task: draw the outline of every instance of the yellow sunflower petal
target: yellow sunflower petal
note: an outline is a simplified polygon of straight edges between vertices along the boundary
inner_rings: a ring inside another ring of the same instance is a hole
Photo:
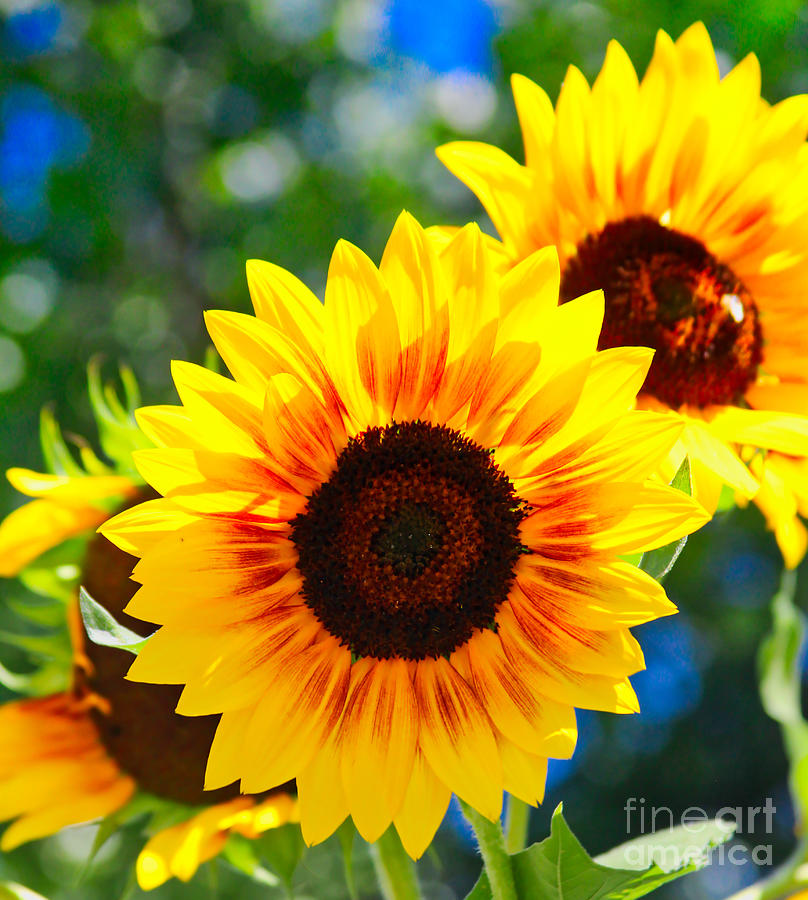
[[[754,502],[762,512],[770,529],[773,531],[787,568],[795,568],[802,561],[808,548],[808,531],[798,517],[798,497],[795,492],[792,472],[788,464],[784,465],[781,457],[777,454],[770,454],[765,459],[758,457],[752,462],[754,472],[760,480],[761,488],[754,498]]]
[[[451,798],[451,792],[438,778],[426,761],[423,755],[420,751],[416,755],[409,784],[401,807],[395,816],[394,823],[405,850],[414,859],[420,858],[432,842],[434,835],[444,818]]]
[[[256,314],[259,318],[282,333],[293,336],[296,343],[306,349],[313,359],[321,358],[324,346],[323,327],[323,308],[317,297],[298,279],[281,267],[259,260],[248,260],[246,267],[248,285]]]
[[[0,524],[0,576],[11,577],[17,574],[27,565],[46,551],[69,538],[95,528],[107,518],[107,514],[92,506],[68,505],[43,499],[32,501],[11,512]]]
[[[646,667],[640,646],[626,628],[615,628],[604,631],[573,625],[546,615],[542,609],[529,601],[521,591],[514,591],[509,598],[509,604],[523,632],[533,645],[546,647],[550,656],[561,661],[577,672],[585,674],[603,675],[620,681]]]
[[[456,794],[493,821],[500,815],[502,799],[501,766],[495,742],[488,719],[470,687],[445,659],[418,661],[414,684],[421,715],[419,744],[428,763],[442,781]]]
[[[497,615],[498,632],[507,655],[517,670],[522,672],[537,693],[544,694],[561,703],[577,707],[625,714],[639,712],[639,703],[627,678],[620,679],[599,675],[580,672],[573,667],[574,660],[569,653],[552,659],[533,643],[518,620],[509,604],[503,604]]]
[[[186,882],[192,878],[201,864],[217,855],[227,840],[227,821],[234,813],[242,811],[252,804],[252,798],[240,797],[226,803],[216,805],[193,816],[185,822],[162,830],[150,838],[138,857],[136,871],[139,886],[144,890],[151,890],[174,876]]]
[[[362,836],[369,842],[377,840],[384,832],[402,805],[414,762],[418,733],[418,710],[408,665],[405,660],[385,660],[377,663],[359,679],[352,678],[352,686],[347,700],[342,728],[344,735],[342,746],[342,778],[353,821]]]
[[[605,629],[638,625],[659,617],[674,614],[678,609],[667,597],[663,588],[656,580],[635,566],[620,561],[576,560],[555,559],[531,555],[523,558],[519,564],[533,577],[519,579],[519,587],[536,605],[545,607],[554,618],[564,619],[581,627]]]
[[[500,235],[509,243],[515,243],[517,251],[527,250],[524,237],[527,219],[522,200],[531,193],[532,181],[530,171],[517,163],[501,150],[482,143],[472,142],[456,142],[441,146],[436,151],[439,158],[455,175],[476,193],[495,225]]]
[[[78,796],[50,803],[47,808],[23,816],[8,827],[0,840],[0,850],[7,852],[28,841],[53,834],[66,826],[89,821],[103,817],[123,807],[131,798],[136,790],[134,781],[125,776],[119,776],[117,779],[85,796]]]
[[[469,402],[482,378],[494,348],[499,311],[496,304],[496,282],[489,253],[485,248],[483,236],[478,227],[469,225],[459,230],[440,255],[446,276],[452,325],[447,348],[446,367],[439,394],[434,398],[430,418],[437,421],[448,421]]]
[[[141,408],[135,414],[139,426],[146,436],[158,447],[178,447],[197,450],[205,449],[207,445],[206,435],[202,427],[196,423],[182,406],[160,405]]]
[[[15,489],[24,494],[34,497],[46,497],[54,502],[84,505],[117,496],[127,497],[136,493],[136,486],[129,476],[106,475],[74,477],[41,473],[21,468],[10,468],[6,474],[9,481]]]
[[[555,115],[552,104],[546,92],[528,78],[514,73],[511,78],[511,84],[523,137],[527,167],[535,168],[544,165],[553,132]]]
[[[256,708],[247,731],[245,745],[242,751],[242,790],[257,793],[290,780],[313,758],[323,737],[340,719],[347,695],[350,671],[350,653],[331,639],[318,646],[313,646],[295,655],[283,664],[283,679],[276,677],[274,691],[266,693]]]
[[[533,806],[540,804],[544,798],[547,770],[547,759],[527,752],[505,737],[499,737],[498,746],[503,765],[504,787],[506,791]]]
[[[0,821],[16,819],[5,831],[0,842],[0,849],[8,851],[30,840],[53,834],[65,826],[85,822],[108,814],[123,806],[134,793],[135,784],[106,753],[95,726],[87,712],[71,693],[63,693],[47,697],[8,703],[0,707],[0,725],[4,738],[0,754]]]
[[[332,736],[324,740],[309,763],[301,769],[297,777],[301,827],[304,840],[309,846],[319,843],[331,835],[345,819],[349,812],[348,802],[342,784],[340,760],[340,753]]]
[[[271,457],[276,460],[285,480],[292,482],[306,495],[333,470],[337,455],[348,440],[342,416],[334,410],[327,410],[311,390],[291,375],[275,375],[268,383],[263,415],[264,428]]]
[[[197,521],[196,517],[163,498],[144,502],[120,513],[104,522],[98,530],[118,547],[128,553],[139,556],[158,545],[163,539],[185,526]]]
[[[312,358],[303,347],[286,334],[273,326],[239,313],[216,311],[208,311],[204,317],[212,340],[236,380],[241,384],[260,393],[264,390],[267,378],[275,374],[290,373],[307,385],[329,402],[335,402],[336,394],[318,358]]]
[[[449,337],[449,319],[445,283],[436,252],[420,225],[408,213],[401,213],[386,244],[379,270],[391,294],[395,296],[401,352],[401,382],[392,416],[396,419],[414,419],[419,417],[437,390],[445,369]]]
[[[781,453],[798,456],[808,456],[808,416],[785,415],[762,411],[728,407],[723,409],[710,419],[707,426],[710,432],[723,440],[738,444],[747,444],[757,447],[775,450]]]
[[[398,324],[396,314],[388,290],[377,269],[362,251],[345,241],[340,241],[335,248],[329,267],[325,301],[325,316],[327,324],[326,358],[334,383],[352,418],[362,426],[388,420],[396,405],[402,378]]]
[[[262,396],[203,367],[180,361],[173,361],[171,367],[172,377],[184,407],[205,433],[217,433],[217,442],[224,450],[248,456],[261,456],[266,452],[267,446],[262,426]]]
[[[144,479],[179,506],[191,512],[206,513],[243,513],[270,521],[287,520],[304,506],[304,499],[288,483],[282,482],[264,462],[230,453],[220,453],[204,450],[192,450],[171,447],[136,451],[133,455],[134,461]],[[232,489],[226,491],[220,488],[229,483]]]
[[[557,250],[553,247],[545,247],[530,254],[503,274],[500,287],[500,304],[503,318],[511,315],[514,310],[526,304],[532,307],[534,315],[537,319],[544,318],[548,325],[552,325],[558,309],[558,289],[560,281],[560,268]],[[524,321],[525,316],[520,314],[519,321]]]
[[[303,638],[306,632],[297,625],[297,609],[267,604],[271,607],[267,612],[253,617],[257,624],[242,626],[232,624],[220,641],[217,657],[195,674],[195,678],[185,686],[175,709],[181,715],[205,715],[219,711],[237,710],[245,706],[258,704],[266,692],[266,683],[273,677],[274,667],[273,656],[290,640]],[[246,666],[236,661],[250,660],[250,664]],[[316,629],[310,626],[309,632],[312,636]],[[208,627],[215,627],[215,620],[209,623]]]
[[[694,531],[710,520],[710,515],[696,502],[684,493],[666,485],[649,482],[636,492],[631,511],[618,523],[611,527],[603,529],[592,544],[594,550],[608,549],[623,554],[664,546]]]
[[[759,488],[758,483],[733,449],[723,441],[713,435],[707,426],[697,420],[689,419],[680,439],[688,456],[697,461],[719,479],[743,495],[749,497],[753,496]]]
[[[221,716],[215,732],[209,753],[204,779],[204,790],[213,790],[231,785],[239,780],[241,771],[238,762],[245,739],[247,730],[255,707],[249,706],[241,709],[224,711]]]
[[[526,750],[535,754],[564,758],[572,756],[577,737],[577,731],[574,712],[572,708],[532,693],[506,656],[498,636],[488,629],[477,632],[464,649],[467,654],[471,678],[470,682],[480,702],[500,732]]]

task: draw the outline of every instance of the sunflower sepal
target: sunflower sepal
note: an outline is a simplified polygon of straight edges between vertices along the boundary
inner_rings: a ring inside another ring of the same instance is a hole
[[[354,869],[354,840],[357,832],[352,820],[348,817],[337,829],[335,833],[339,841],[343,860],[343,870],[350,900],[358,900],[358,894]]]
[[[148,792],[140,790],[123,806],[103,817],[100,822],[86,861],[87,867],[110,838],[114,836],[121,828],[131,825],[139,819],[141,832],[149,836],[163,829],[179,824],[188,819],[197,811],[195,807],[170,800],[166,800]]]
[[[19,571],[17,578],[33,596],[27,596],[17,603],[12,596],[5,601],[19,616],[38,624],[56,628],[63,626],[66,606],[75,596],[80,576],[80,568],[78,564],[86,552],[87,537],[70,538],[47,550]]]
[[[94,643],[98,645],[124,650],[136,656],[149,638],[145,638],[122,625],[81,586],[79,593],[79,600],[82,620],[89,639]]]
[[[87,474],[75,460],[66,442],[53,412],[49,407],[44,407],[40,413],[40,444],[47,471],[71,477],[81,477]]]
[[[273,829],[254,839],[257,854],[279,878],[291,894],[293,877],[298,865],[302,859],[306,849],[299,825],[290,823]]]
[[[25,651],[36,656],[46,659],[59,661],[63,664],[69,664],[72,658],[72,651],[67,641],[63,639],[63,635],[55,632],[25,633],[2,630],[0,634],[0,642]]]
[[[44,696],[62,690],[66,687],[67,681],[62,660],[51,660],[41,665],[35,670],[29,673],[20,673],[12,671],[0,662],[0,685],[17,694],[25,696]]]
[[[709,863],[709,852],[729,839],[735,831],[735,822],[718,819],[705,822],[697,834],[691,825],[666,829],[636,838],[594,858],[587,853],[564,819],[562,810],[563,804],[559,804],[552,817],[550,835],[542,841],[510,856],[517,897],[540,897],[551,900],[597,896],[605,900],[630,897],[638,898],[684,875],[700,870]],[[465,900],[496,900],[484,869],[482,874]]]
[[[644,553],[639,557],[638,567],[661,583],[674,566],[687,541],[687,534],[680,539],[662,547]],[[670,486],[692,497],[692,485],[689,459],[686,455],[670,484]]]
[[[119,381],[122,387],[122,398],[112,382],[102,382],[100,359],[96,357],[87,365],[88,390],[90,403],[97,426],[101,448],[106,456],[116,463],[116,468],[120,471],[122,467],[128,472],[134,472],[131,463],[131,453],[135,450],[149,447],[150,443],[137,425],[134,413],[141,404],[140,390],[133,372],[127,365],[120,364],[118,370]]]
[[[238,834],[230,834],[220,856],[231,866],[248,877],[255,882],[271,887],[278,887],[281,883],[281,878],[263,865],[255,846],[255,842]]]
[[[26,887],[15,882],[5,881],[0,882],[0,900],[48,900],[44,896]]]

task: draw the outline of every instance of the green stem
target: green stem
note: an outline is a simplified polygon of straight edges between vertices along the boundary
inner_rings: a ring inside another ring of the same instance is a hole
[[[508,801],[505,828],[505,846],[508,853],[513,854],[524,849],[527,843],[528,830],[530,811],[530,806],[523,801],[512,795],[508,795]]]
[[[463,812],[473,829],[479,845],[493,900],[517,900],[517,896],[513,872],[510,859],[506,850],[504,836],[499,822],[491,822],[462,800],[460,804]]]
[[[789,779],[797,830],[802,836],[786,861],[765,878],[733,895],[727,900],[783,900],[796,890],[808,888],[808,837],[805,833],[806,815],[805,801],[797,783],[796,774],[808,757],[808,726],[800,710],[799,671],[789,671],[789,665],[784,658],[781,662],[783,669],[778,686],[777,704],[772,703],[770,687],[761,681],[761,698],[766,712],[780,724],[790,768]],[[797,582],[796,571],[784,569],[779,590],[772,601],[773,630],[762,645],[768,649],[776,637],[779,629],[793,625],[802,635],[804,627],[799,620],[803,617],[794,604]],[[789,678],[788,683],[783,683],[782,678]]]
[[[378,880],[385,900],[422,900],[422,895],[419,887],[414,863],[406,853],[394,828],[390,827],[371,847],[371,853]]]
[[[808,888],[808,837],[802,837],[789,858],[769,876],[733,895],[726,900],[784,900],[792,894],[797,888]]]

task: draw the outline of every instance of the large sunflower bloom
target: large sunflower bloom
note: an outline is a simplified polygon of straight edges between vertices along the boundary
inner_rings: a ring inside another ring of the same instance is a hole
[[[257,318],[229,312],[208,312],[207,328],[235,381],[180,362],[173,371],[182,406],[141,409],[139,423],[162,448],[135,454],[141,473],[164,497],[118,515],[101,530],[122,548],[141,557],[133,576],[141,585],[127,612],[162,626],[141,650],[128,675],[138,681],[185,684],[177,709],[184,715],[222,714],[207,764],[206,786],[214,789],[240,778],[242,790],[254,792],[296,777],[303,834],[309,844],[323,840],[350,814],[363,837],[374,842],[393,821],[408,852],[416,858],[427,848],[454,792],[492,820],[499,816],[503,788],[535,805],[543,796],[547,756],[570,756],[576,737],[574,706],[630,713],[638,706],[627,676],[643,667],[642,652],[627,627],[674,611],[658,583],[617,556],[664,544],[702,524],[707,516],[689,496],[646,478],[677,439],[682,425],[670,417],[630,410],[653,355],[642,347],[595,352],[604,307],[600,291],[560,308],[555,250],[536,253],[500,279],[476,226],[468,226],[438,254],[419,225],[404,213],[392,232],[379,269],[357,248],[340,241],[330,263],[324,305],[292,275],[268,263],[251,262],[247,271]]]
[[[206,755],[218,720],[180,717],[173,712],[179,692],[170,686],[135,685],[123,678],[131,658],[125,651],[97,646],[86,639],[74,595],[61,619],[69,632],[74,664],[71,672],[64,672],[69,688],[51,696],[17,700],[0,706],[0,822],[14,819],[0,838],[0,850],[7,851],[27,841],[56,833],[63,827],[121,813],[139,790],[153,797],[140,811],[169,802],[189,807],[181,823],[157,830],[140,853],[136,867],[139,886],[148,890],[175,876],[188,881],[201,863],[217,855],[232,832],[251,837],[296,818],[296,801],[284,790],[262,798],[239,796],[235,787],[214,793],[202,791]],[[97,374],[91,369],[91,393],[104,447],[110,452],[112,465],[100,461],[87,445],[81,445],[82,466],[73,459],[50,414],[43,417],[42,442],[52,472],[38,473],[13,468],[8,478],[31,495],[46,495],[13,512],[0,525],[0,556],[3,574],[18,574],[45,551],[71,537],[88,537],[88,544],[77,543],[75,565],[61,561],[105,608],[144,636],[154,629],[121,613],[136,588],[128,577],[134,561],[92,530],[116,511],[151,494],[131,467],[131,448],[146,442],[122,406],[114,413],[93,388]]]
[[[543,90],[525,77],[513,75],[512,84],[525,146],[525,166],[492,145],[461,141],[438,148],[440,160],[477,194],[500,233],[504,266],[514,265],[541,246],[556,245],[562,265],[561,300],[598,287],[606,291],[606,312],[600,348],[639,343],[658,351],[638,402],[650,409],[679,411],[687,421],[678,453],[690,455],[696,496],[712,512],[724,483],[746,498],[756,495],[761,482],[745,463],[748,447],[805,458],[808,449],[808,382],[806,378],[808,257],[808,97],[794,97],[772,107],[761,99],[759,61],[751,54],[722,79],[705,26],[696,23],[675,42],[659,31],[653,58],[641,82],[621,46],[611,41],[602,70],[591,89],[578,69],[569,67],[555,110]],[[806,550],[806,534],[789,484],[775,507],[762,501],[788,565],[795,566]]]

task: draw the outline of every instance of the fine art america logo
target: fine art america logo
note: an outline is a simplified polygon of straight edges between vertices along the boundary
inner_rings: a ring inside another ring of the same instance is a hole
[[[698,844],[699,838],[716,819],[724,820],[741,840],[718,846],[711,854],[711,862],[715,865],[745,865],[750,863],[760,866],[772,866],[772,845],[768,843],[752,843],[752,835],[773,834],[773,819],[776,809],[771,798],[767,798],[762,806],[736,807],[723,807],[711,815],[699,807],[689,807],[678,816],[667,806],[647,806],[644,798],[629,797],[625,805],[627,833],[645,835],[625,848],[625,863],[633,867],[646,868],[655,863],[665,871],[676,869],[703,856],[703,845]],[[664,840],[664,833],[676,827],[685,834],[693,834],[693,846],[678,840],[674,846]]]

